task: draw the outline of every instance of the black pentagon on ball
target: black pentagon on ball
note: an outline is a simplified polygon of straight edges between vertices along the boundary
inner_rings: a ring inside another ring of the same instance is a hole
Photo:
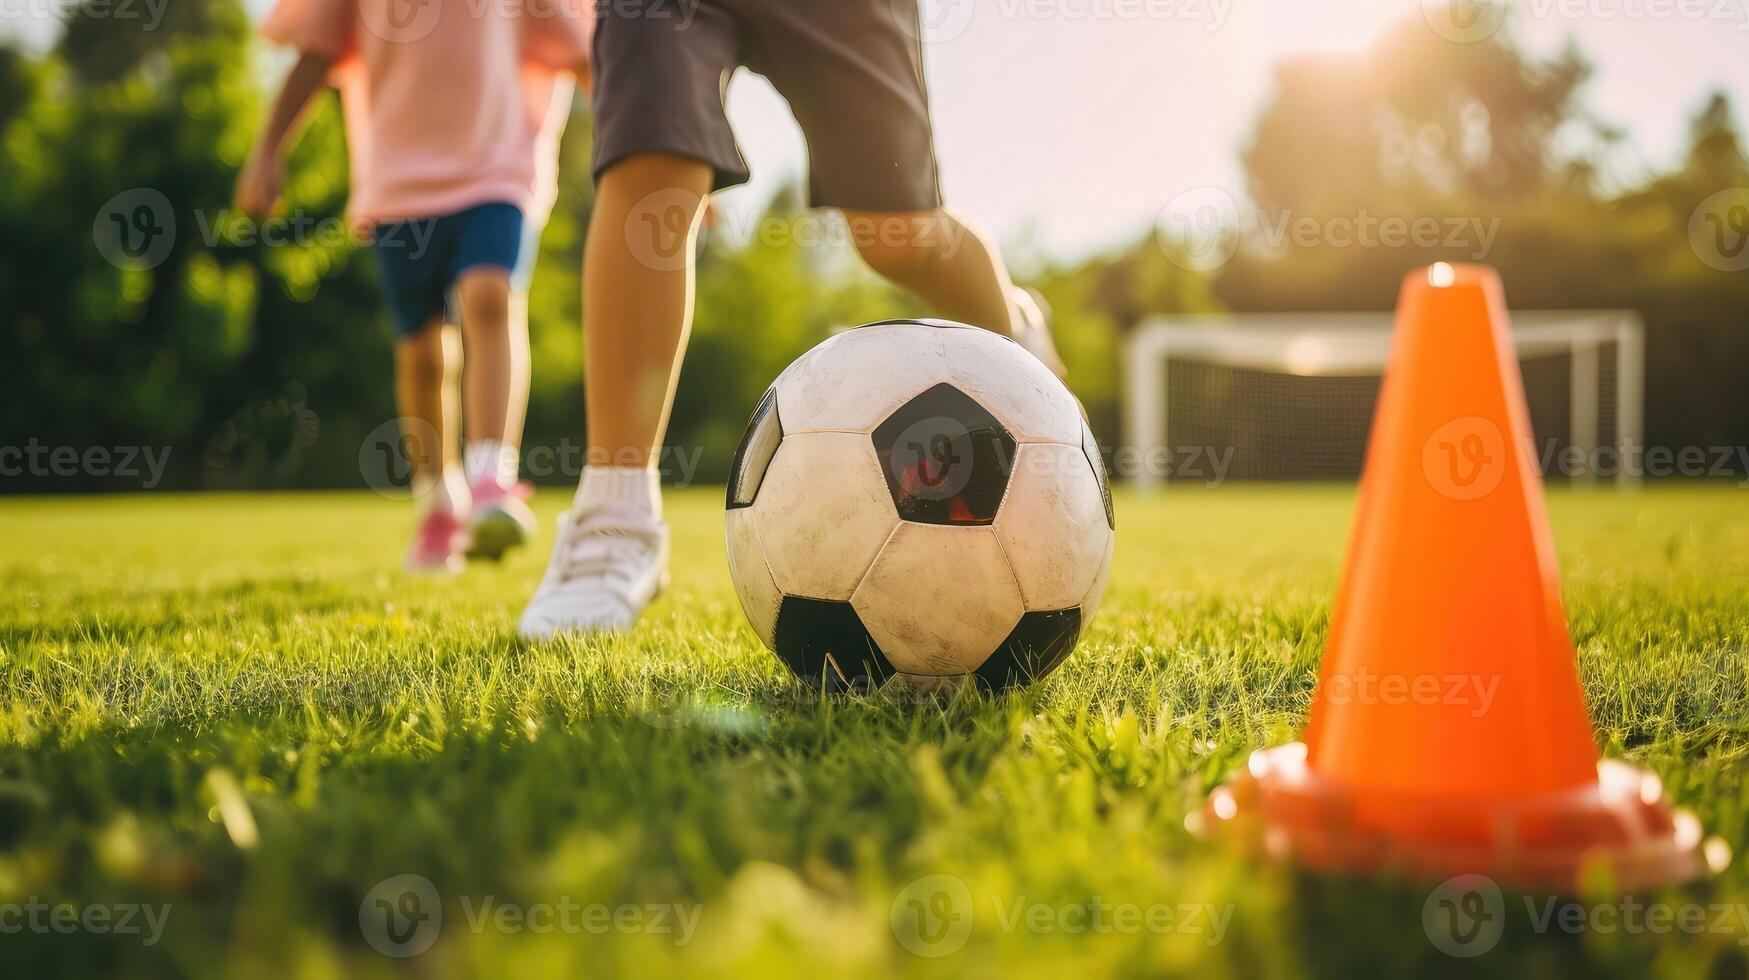
[[[776,390],[774,386],[766,392],[754,410],[742,439],[733,456],[727,490],[726,509],[732,509],[752,506],[765,474],[782,440],[783,432],[777,409]]]
[[[896,672],[849,602],[822,600],[786,595],[781,598],[776,619],[774,645],[775,653],[806,685],[831,693],[861,693],[877,689]]]
[[[901,519],[915,523],[965,526],[992,525],[1008,484],[1016,451],[1016,440],[989,411],[964,392],[948,383],[939,383],[908,401],[877,427],[871,436],[884,476]]]
[[[1070,654],[1078,641],[1082,625],[1080,608],[1026,613],[997,650],[973,673],[980,686],[993,691],[1000,691],[1030,683],[1050,673]]]

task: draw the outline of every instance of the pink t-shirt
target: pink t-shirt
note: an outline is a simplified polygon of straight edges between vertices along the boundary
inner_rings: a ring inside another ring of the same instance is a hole
[[[280,0],[262,27],[271,40],[335,60],[334,81],[342,94],[351,159],[351,215],[368,222],[439,216],[493,201],[514,204],[536,225],[546,220],[556,196],[557,144],[575,87],[567,72],[586,58],[594,11],[589,0]]]

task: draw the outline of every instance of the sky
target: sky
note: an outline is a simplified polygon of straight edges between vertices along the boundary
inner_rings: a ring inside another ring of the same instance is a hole
[[[1554,52],[1571,36],[1597,66],[1584,100],[1603,119],[1624,126],[1641,161],[1656,167],[1678,158],[1688,121],[1715,87],[1732,92],[1743,124],[1749,101],[1749,0],[1495,0],[1468,34],[1443,16],[1436,0],[1362,0],[925,0],[926,63],[944,190],[950,205],[992,230],[1009,252],[1071,259],[1121,244],[1150,229],[1167,203],[1184,193],[1213,186],[1243,200],[1239,154],[1257,112],[1267,99],[1272,64],[1297,51],[1358,51],[1388,25],[1409,17],[1459,44],[1478,30],[1503,29],[1537,53]],[[718,206],[732,214],[757,210],[775,189],[804,171],[802,139],[781,98],[760,78],[742,72],[729,87],[729,112],[755,176],[751,185],[723,194]],[[53,30],[51,9],[68,0],[0,0],[0,35],[24,33],[40,42]],[[248,0],[252,10],[265,10],[271,0]]]

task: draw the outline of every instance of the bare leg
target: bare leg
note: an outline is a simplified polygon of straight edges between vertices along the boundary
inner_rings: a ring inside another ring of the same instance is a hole
[[[863,260],[879,274],[918,295],[940,316],[979,326],[1017,339],[1060,377],[1065,374],[1045,317],[1030,296],[1016,289],[999,254],[979,228],[945,209],[914,213],[843,211],[854,243]]]
[[[696,235],[713,178],[710,166],[697,160],[664,154],[638,154],[620,162],[601,176],[584,258],[584,344],[589,466],[648,467],[656,463],[665,433],[692,318]]]
[[[843,212],[859,254],[874,271],[920,296],[940,316],[983,327],[1001,334],[1012,334],[1011,280],[1004,264],[981,230],[945,209],[918,213]]]
[[[583,635],[628,629],[667,581],[670,533],[662,520],[657,464],[692,318],[696,235],[711,187],[712,171],[706,163],[666,154],[638,154],[617,163],[600,177],[584,258],[584,334],[588,456],[573,508],[561,521],[547,571],[519,621],[520,635],[538,640],[564,633]]]
[[[412,468],[415,494],[430,506],[457,511],[466,510],[466,490],[459,463],[456,384],[461,360],[456,330],[436,319],[416,334],[399,340],[395,347],[397,402]]]
[[[492,267],[481,267],[464,272],[457,284],[466,359],[463,406],[469,444],[502,450],[513,461],[519,449],[528,401],[530,365],[526,297],[513,290],[508,271]],[[514,464],[499,469],[501,477],[514,478]]]

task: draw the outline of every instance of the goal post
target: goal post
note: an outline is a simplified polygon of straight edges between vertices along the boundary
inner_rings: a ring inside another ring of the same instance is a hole
[[[1376,394],[1388,357],[1394,315],[1386,312],[1156,316],[1138,325],[1125,342],[1124,437],[1133,459],[1113,467],[1143,491],[1158,489],[1172,475],[1170,461],[1178,446],[1242,456],[1237,478],[1310,479],[1357,476]],[[1638,481],[1643,445],[1644,326],[1638,313],[1627,310],[1541,310],[1512,312],[1512,335],[1531,403],[1539,463],[1578,483],[1612,476],[1620,486]],[[1539,420],[1559,434],[1535,426]]]

